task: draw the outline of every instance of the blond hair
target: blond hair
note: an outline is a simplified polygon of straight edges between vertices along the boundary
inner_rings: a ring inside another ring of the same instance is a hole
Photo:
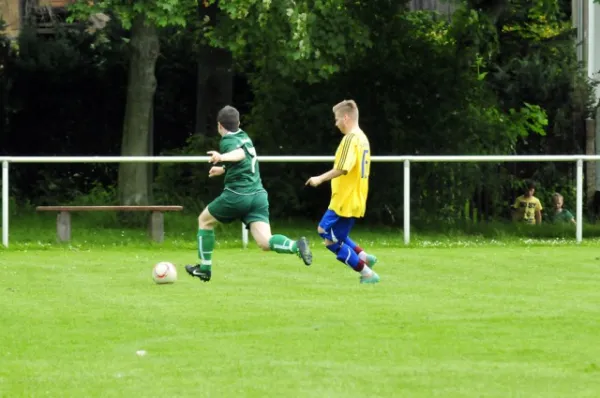
[[[336,115],[340,114],[342,115],[347,114],[353,121],[358,121],[359,111],[356,102],[353,100],[345,100],[333,106],[333,111]]]
[[[555,193],[552,195],[552,199],[553,203],[555,203],[559,200],[557,199],[561,199],[563,202],[564,204],[564,197],[559,193]]]

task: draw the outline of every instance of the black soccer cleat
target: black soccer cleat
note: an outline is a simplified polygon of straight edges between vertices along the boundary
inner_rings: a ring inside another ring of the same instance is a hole
[[[301,238],[297,240],[298,256],[302,259],[306,266],[310,266],[312,263],[312,252],[311,252],[308,240],[304,237],[301,237]]]
[[[210,281],[211,277],[211,271],[209,271],[201,270],[200,265],[186,265],[185,268],[187,273],[191,276],[200,278],[203,282],[207,282]]]

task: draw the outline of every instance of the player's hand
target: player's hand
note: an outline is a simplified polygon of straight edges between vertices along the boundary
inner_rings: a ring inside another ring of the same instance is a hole
[[[213,166],[209,171],[209,178],[215,177],[224,174],[225,171],[223,167],[221,167]]]
[[[322,180],[318,177],[311,177],[306,181],[305,185],[309,185],[313,187],[315,187],[319,186],[322,182]]]
[[[220,153],[216,151],[209,151],[206,153],[210,156],[209,163],[216,164],[220,162],[222,158]]]

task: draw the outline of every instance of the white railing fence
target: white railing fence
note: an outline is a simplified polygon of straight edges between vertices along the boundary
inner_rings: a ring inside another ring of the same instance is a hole
[[[409,245],[410,239],[410,163],[429,162],[436,162],[440,163],[449,162],[493,162],[497,163],[506,162],[574,162],[576,166],[576,220],[583,220],[583,161],[600,161],[600,155],[488,155],[478,155],[474,156],[463,155],[459,156],[375,156],[371,158],[371,162],[403,163],[404,167],[404,243]],[[9,243],[9,164],[28,163],[48,164],[53,163],[197,163],[208,162],[208,156],[172,156],[168,157],[160,156],[153,157],[137,156],[126,157],[116,156],[76,156],[54,157],[21,156],[17,157],[0,157],[2,165],[2,244],[7,248]],[[334,156],[258,156],[260,162],[294,162],[299,163],[322,162],[333,162]],[[582,222],[578,222],[576,226],[576,240],[579,244],[582,240]],[[242,227],[242,239],[244,247],[248,244],[248,237],[247,230]]]

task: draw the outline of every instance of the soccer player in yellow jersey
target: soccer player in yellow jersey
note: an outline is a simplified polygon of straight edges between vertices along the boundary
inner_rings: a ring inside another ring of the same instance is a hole
[[[344,136],[336,151],[334,165],[331,170],[323,174],[309,178],[305,184],[314,187],[331,180],[332,195],[328,209],[319,223],[318,231],[328,249],[335,254],[337,259],[347,265],[360,274],[360,283],[378,283],[381,278],[371,269],[377,260],[375,256],[368,254],[354,242],[350,239],[349,234],[357,218],[364,217],[368,192],[368,184],[370,169],[370,145],[367,137],[360,128],[358,123],[359,111],[354,100],[344,100],[333,107],[336,126]]]

